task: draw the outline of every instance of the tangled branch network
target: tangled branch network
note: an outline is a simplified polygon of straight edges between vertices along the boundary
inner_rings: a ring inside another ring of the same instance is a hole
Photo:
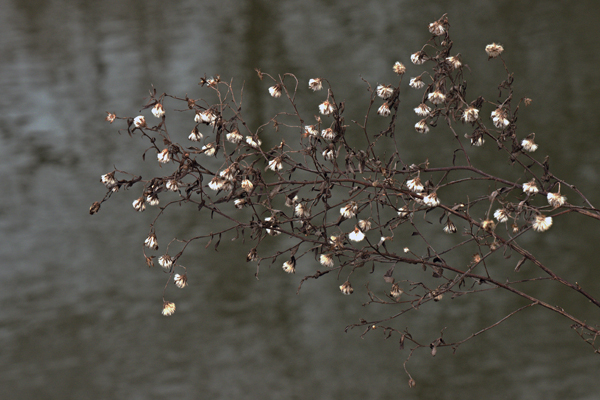
[[[263,262],[280,262],[285,273],[303,272],[298,292],[306,281],[329,275],[343,295],[351,295],[360,280],[377,279],[384,289],[371,290],[368,282],[360,282],[367,288],[368,302],[393,306],[393,314],[381,320],[363,320],[346,328],[364,327],[364,334],[378,328],[399,339],[401,349],[409,342],[411,348],[406,362],[417,349],[457,348],[463,343],[530,307],[549,309],[570,321],[575,332],[596,350],[595,340],[600,330],[579,315],[535,297],[527,288],[541,280],[560,284],[600,307],[600,302],[578,284],[560,276],[518,243],[526,235],[544,234],[568,214],[577,213],[600,221],[600,213],[577,188],[551,172],[548,157],[541,161],[533,156],[538,148],[535,135],[517,132],[517,114],[531,99],[514,97],[513,77],[502,56],[504,49],[499,43],[485,46],[489,63],[502,66],[507,76],[497,87],[499,94],[495,100],[467,94],[466,67],[458,54],[453,55],[447,16],[429,24],[430,40],[410,57],[412,64],[430,68],[406,80],[406,68],[400,61],[392,65],[397,84],[365,85],[369,95],[363,120],[346,122],[345,103],[336,100],[331,82],[322,78],[309,79],[307,88],[291,73],[275,76],[257,70],[258,78],[267,82],[264,89],[284,108],[261,126],[251,128],[242,114],[242,90],[235,91],[232,81],[204,77],[199,84],[214,101],[159,94],[153,89],[144,110],[151,110],[152,116],[121,117],[108,112],[107,122],[123,121],[128,133],[150,143],[143,155],[154,154],[164,174],[149,179],[116,169],[100,177],[107,190],[103,199],[91,205],[90,214],[98,213],[102,204],[122,189],[133,189],[140,194],[131,204],[138,213],[154,207],[157,211],[143,246],[146,264],[153,268],[159,246],[155,226],[173,205],[193,205],[189,210],[215,220],[212,232],[185,239],[172,239],[156,260],[169,276],[163,295],[162,315],[171,316],[177,307],[166,299],[168,287],[186,288],[188,274],[197,272],[180,264],[186,250],[192,243],[220,243],[222,237],[241,240],[247,248],[247,262],[256,263],[256,277]],[[392,326],[405,314],[435,306],[442,298],[473,297],[492,290],[503,290],[526,300],[526,304],[460,341],[445,342],[442,329],[433,341],[419,339],[408,330]],[[434,130],[451,138],[454,149],[430,147],[431,157],[416,165],[404,162],[407,150],[398,145],[400,97],[406,89],[422,91],[421,101],[411,106],[417,117],[413,128],[401,133],[426,135]],[[300,90],[324,93],[312,106],[316,115],[309,118],[301,114],[296,98]],[[502,174],[493,173],[489,162],[474,162],[473,151],[490,152],[503,155]],[[167,104],[173,108],[168,116],[188,120],[192,132],[184,136],[167,130]],[[539,274],[532,278],[514,279],[524,267]],[[384,130],[375,130],[373,119],[386,120]],[[414,242],[409,248],[401,242],[406,236]],[[280,142],[271,147],[262,144],[274,139]],[[280,248],[271,255],[274,240]],[[469,134],[459,135],[457,131],[467,129]],[[284,132],[294,140],[282,140]],[[454,241],[445,237],[458,233]],[[489,268],[507,264],[510,268]],[[360,269],[373,274],[359,274]]]

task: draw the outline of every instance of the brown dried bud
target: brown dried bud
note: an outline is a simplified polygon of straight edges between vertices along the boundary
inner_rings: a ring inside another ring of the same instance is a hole
[[[90,208],[89,211],[90,215],[93,215],[98,212],[101,206],[99,202],[94,202]]]

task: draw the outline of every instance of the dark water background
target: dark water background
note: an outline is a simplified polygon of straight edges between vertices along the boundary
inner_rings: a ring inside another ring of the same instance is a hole
[[[104,122],[105,111],[136,116],[152,83],[160,92],[197,97],[199,77],[206,74],[244,82],[249,122],[257,126],[276,110],[263,82],[255,78],[254,67],[275,74],[293,71],[303,83],[315,76],[327,77],[349,105],[347,114],[360,118],[364,105],[351,106],[351,99],[366,97],[361,76],[373,83],[390,81],[393,61],[404,61],[428,39],[427,24],[448,12],[455,48],[472,70],[471,94],[480,89],[492,97],[503,74],[498,64],[488,63],[482,48],[494,41],[504,44],[507,63],[514,70],[518,94],[535,100],[519,120],[519,132],[536,132],[540,157],[549,153],[554,171],[584,190],[597,206],[600,159],[598,132],[600,43],[594,34],[600,3],[547,1],[219,1],[0,1],[0,144],[4,155],[1,160],[0,257],[0,386],[2,399],[108,399],[219,398],[413,399],[598,398],[600,359],[570,331],[568,322],[542,310],[529,310],[461,347],[455,356],[445,348],[434,358],[421,351],[408,364],[418,386],[409,390],[402,365],[408,353],[375,332],[361,341],[358,331],[342,332],[347,324],[388,311],[360,306],[366,299],[364,287],[350,297],[341,296],[332,277],[311,282],[294,295],[303,271],[290,278],[277,266],[262,269],[260,281],[253,279],[254,267],[245,263],[246,246],[226,243],[219,254],[200,246],[187,251],[185,263],[194,273],[188,289],[172,294],[178,311],[171,319],[159,315],[165,274],[145,268],[140,249],[154,213],[136,214],[130,206],[138,191],[118,193],[94,218],[88,215],[89,204],[105,195],[98,177],[114,168],[146,174],[151,168],[140,161],[144,145]],[[525,244],[553,269],[600,296],[596,248],[599,224],[578,217],[557,219],[550,232],[525,239]],[[473,303],[436,303],[436,308],[408,316],[399,323],[434,339],[441,328],[450,325],[449,338],[457,339],[490,324],[524,303],[502,293],[490,293]],[[188,237],[208,228],[208,222],[184,211],[163,220],[160,235]],[[582,312],[583,317],[597,322],[598,310],[552,286],[540,286],[537,295]],[[403,142],[417,162],[422,160],[432,144],[410,130]],[[416,102],[416,95],[408,93],[405,103]],[[418,69],[409,64],[409,75]]]

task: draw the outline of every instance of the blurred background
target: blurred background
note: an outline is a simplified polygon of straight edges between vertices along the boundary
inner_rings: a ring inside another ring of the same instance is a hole
[[[396,82],[390,67],[398,60],[407,64],[409,78],[423,71],[408,60],[429,39],[428,24],[448,12],[454,47],[468,66],[469,94],[496,98],[498,83],[506,77],[499,62],[488,61],[483,48],[492,41],[504,45],[507,64],[515,74],[517,97],[531,97],[534,103],[519,115],[519,133],[535,132],[540,160],[548,153],[554,173],[580,187],[596,207],[600,202],[600,146],[598,133],[600,43],[594,34],[600,3],[547,1],[283,1],[128,1],[0,0],[0,144],[5,154],[0,162],[1,198],[0,297],[0,386],[3,399],[117,399],[208,398],[377,399],[396,398],[415,399],[598,398],[600,358],[569,329],[569,322],[541,309],[530,309],[460,347],[456,354],[442,348],[434,358],[425,350],[416,353],[407,365],[418,386],[409,390],[403,364],[409,352],[399,350],[397,338],[387,340],[376,330],[360,340],[360,330],[343,331],[348,324],[390,313],[388,308],[364,307],[366,288],[356,286],[354,296],[341,296],[335,275],[308,282],[296,296],[299,280],[315,266],[299,265],[296,275],[283,274],[279,263],[261,268],[260,281],[254,278],[255,266],[244,262],[249,247],[239,242],[222,244],[219,253],[201,244],[189,248],[181,262],[189,268],[189,288],[169,291],[166,298],[177,303],[177,311],[170,319],[161,316],[161,294],[167,277],[159,268],[147,269],[141,247],[157,209],[136,213],[131,206],[140,189],[118,192],[94,217],[88,214],[89,206],[106,194],[99,176],[116,168],[145,176],[157,170],[153,156],[145,164],[140,157],[146,145],[104,121],[106,110],[121,116],[138,116],[152,85],[161,93],[201,98],[200,76],[217,76],[243,86],[247,119],[253,127],[266,121],[278,107],[267,91],[269,83],[257,79],[254,67],[275,75],[291,71],[301,80],[299,100],[304,110],[315,110],[323,95],[308,93],[308,78],[326,77],[335,88],[337,100],[347,100],[346,119],[362,119],[368,96],[363,78],[374,84]],[[556,219],[549,233],[525,237],[522,243],[550,267],[600,297],[595,245],[598,241],[598,224],[577,216]],[[449,339],[460,340],[526,303],[504,293],[491,292],[472,303],[446,299],[395,323],[434,340],[443,327]],[[406,88],[399,136],[407,158],[421,163],[435,142],[435,131],[426,136],[415,134],[412,110],[421,95]],[[211,222],[183,209],[164,218],[157,232],[162,246],[172,237],[189,237],[210,229]],[[536,294],[596,323],[598,310],[552,286],[540,285]],[[193,125],[172,111],[181,104],[166,103],[170,131],[184,139]],[[497,268],[513,268],[516,259]],[[484,149],[495,154],[493,142]],[[475,159],[486,160],[482,149]]]

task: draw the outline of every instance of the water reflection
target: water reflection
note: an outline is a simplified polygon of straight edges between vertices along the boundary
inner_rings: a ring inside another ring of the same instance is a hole
[[[1,96],[0,137],[5,156],[0,164],[2,183],[2,276],[0,335],[4,344],[0,359],[0,378],[8,398],[128,398],[201,397],[384,398],[399,395],[410,398],[509,398],[588,397],[600,388],[594,377],[599,363],[558,317],[533,310],[463,346],[454,356],[442,351],[435,358],[415,357],[410,364],[418,386],[408,391],[397,341],[384,341],[376,332],[362,341],[357,330],[343,335],[343,327],[362,316],[383,313],[388,310],[362,308],[364,287],[350,298],[340,296],[332,279],[320,279],[305,286],[298,297],[294,294],[303,269],[293,278],[281,274],[279,263],[261,268],[260,281],[253,278],[254,268],[243,261],[248,248],[238,242],[223,243],[217,253],[200,245],[186,255],[185,264],[192,271],[189,290],[173,293],[179,312],[170,319],[159,316],[164,274],[146,268],[139,252],[153,214],[134,214],[130,205],[137,191],[120,193],[93,219],[86,214],[90,203],[103,195],[98,176],[114,167],[147,175],[155,167],[140,163],[144,145],[103,122],[104,110],[130,115],[138,112],[151,85],[173,94],[199,96],[198,77],[218,75],[244,85],[244,100],[254,112],[246,117],[255,126],[264,121],[277,107],[266,95],[267,83],[257,80],[254,67],[275,74],[293,71],[304,85],[311,76],[327,77],[347,104],[347,114],[362,117],[363,107],[350,101],[366,94],[360,75],[373,83],[392,79],[391,64],[398,59],[405,61],[428,36],[423,25],[448,11],[457,49],[473,70],[473,92],[504,76],[481,56],[482,45],[501,40],[517,81],[517,89],[535,101],[518,119],[525,131],[535,131],[556,168],[582,188],[593,188],[598,180],[598,147],[591,127],[596,126],[598,45],[586,30],[599,7],[596,3],[571,5],[568,10],[545,2],[477,2],[466,15],[463,4],[444,2],[358,2],[228,1],[217,3],[138,1],[108,2],[2,1],[0,6]],[[587,245],[598,235],[595,223],[575,218],[557,222],[553,234],[525,239],[561,272],[566,272],[596,292],[593,248]],[[433,335],[444,326],[457,327],[446,334],[461,338],[524,304],[518,299],[500,294],[457,306],[443,302],[400,323]],[[158,233],[160,238],[188,237],[211,227],[196,215],[182,212]],[[408,131],[401,136],[408,157],[419,163],[430,142]],[[302,112],[310,116],[320,99],[305,95]],[[188,135],[189,120],[170,124],[173,134]],[[411,119],[410,106],[418,97],[410,91],[405,99],[407,124]],[[551,299],[563,295],[551,286],[539,294]],[[587,307],[578,299],[568,299],[568,305]],[[591,201],[598,204],[598,192],[591,192]]]

